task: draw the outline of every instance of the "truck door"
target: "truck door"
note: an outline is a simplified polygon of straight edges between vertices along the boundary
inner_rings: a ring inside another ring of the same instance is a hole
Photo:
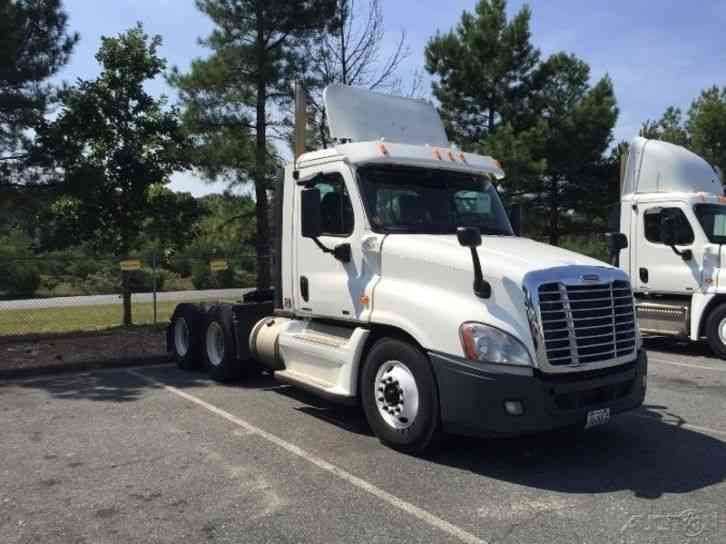
[[[700,255],[696,255],[696,248],[703,244],[695,244],[695,219],[688,208],[677,202],[668,203],[651,203],[639,205],[638,220],[634,222],[636,231],[631,238],[637,243],[634,262],[631,268],[633,282],[638,290],[663,293],[685,294],[698,290],[700,283]],[[676,222],[678,235],[677,250],[682,251],[688,249],[692,251],[693,257],[689,260],[685,260],[662,242],[660,236],[660,224],[668,216]]]
[[[322,234],[318,240],[326,247],[332,249],[341,244],[350,244],[351,260],[346,263],[336,259],[332,254],[323,252],[312,239],[302,238],[299,226],[299,211],[295,221],[294,246],[295,255],[294,282],[294,302],[296,314],[345,320],[363,320],[363,313],[367,310],[361,306],[361,296],[373,275],[362,256],[361,239],[364,229],[364,215],[350,169],[342,165],[326,165],[323,169],[304,173],[305,177],[319,172],[324,175],[315,186],[321,193],[321,220]],[[300,202],[301,187],[296,187],[296,203]],[[294,207],[299,210],[299,204]]]

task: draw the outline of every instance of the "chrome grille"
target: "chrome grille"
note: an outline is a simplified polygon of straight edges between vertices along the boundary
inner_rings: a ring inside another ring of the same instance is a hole
[[[636,334],[632,293],[628,281],[615,280],[607,283],[568,285],[558,282],[542,283],[538,289],[540,319],[544,344],[543,350],[549,364],[553,366],[575,365],[608,361],[632,354],[636,347]]]

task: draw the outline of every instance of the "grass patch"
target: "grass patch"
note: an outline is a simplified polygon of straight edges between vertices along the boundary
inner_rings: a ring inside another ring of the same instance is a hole
[[[76,306],[30,309],[0,310],[0,336],[36,335],[105,330],[121,326],[123,314],[123,307],[120,303],[110,305]],[[135,325],[145,325],[154,323],[153,303],[133,303],[132,308],[133,321]],[[168,322],[175,308],[181,301],[159,301],[157,305],[157,323],[163,323]]]

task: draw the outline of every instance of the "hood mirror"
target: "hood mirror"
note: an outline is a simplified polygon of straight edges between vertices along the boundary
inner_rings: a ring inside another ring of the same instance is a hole
[[[459,242],[461,246],[466,247],[472,248],[480,246],[482,242],[481,235],[479,229],[472,227],[459,227],[457,230],[457,237]]]
[[[482,299],[490,298],[491,294],[491,286],[483,277],[478,253],[476,248],[480,246],[482,242],[481,234],[478,228],[474,227],[457,227],[457,238],[461,246],[470,248],[474,271],[474,281],[473,288],[475,295]]]

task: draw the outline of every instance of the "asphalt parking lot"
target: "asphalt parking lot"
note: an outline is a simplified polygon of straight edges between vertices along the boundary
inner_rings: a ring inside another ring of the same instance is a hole
[[[359,409],[333,406],[265,377],[249,384],[217,385],[200,373],[185,373],[170,365],[55,376],[0,383],[0,543],[230,542],[358,542],[665,543],[726,542],[726,363],[709,357],[705,348],[650,342],[649,389],[645,407],[580,436],[558,432],[507,440],[446,439],[437,452],[418,459],[383,448],[371,434]]]

